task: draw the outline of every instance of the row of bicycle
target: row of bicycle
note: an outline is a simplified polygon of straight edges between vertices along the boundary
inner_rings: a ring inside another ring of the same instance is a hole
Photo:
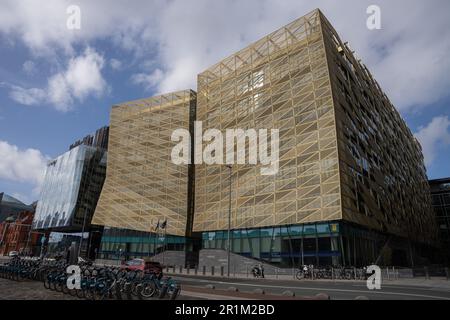
[[[316,268],[311,265],[309,266],[304,266],[296,272],[296,277],[298,280],[315,279],[322,279],[345,280],[366,280],[368,276],[366,268],[342,267],[330,267]]]
[[[45,288],[84,299],[93,300],[118,299],[119,300],[136,300],[161,299],[168,298],[173,300],[179,296],[181,289],[180,285],[173,279],[169,277],[163,277],[162,273],[157,274],[138,270],[128,270],[118,267],[96,267],[88,264],[68,265],[64,262],[51,261],[29,260],[16,258],[4,265],[0,265],[0,277],[18,281],[29,279],[43,282]]]

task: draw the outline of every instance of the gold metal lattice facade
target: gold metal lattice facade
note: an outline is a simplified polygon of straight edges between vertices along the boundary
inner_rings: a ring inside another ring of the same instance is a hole
[[[203,122],[203,129],[254,128],[280,129],[280,159],[278,175],[262,176],[257,165],[233,165],[232,170],[231,207],[231,229],[307,223],[331,220],[346,220],[375,230],[422,240],[432,239],[434,230],[426,176],[421,148],[403,120],[368,71],[339,39],[335,31],[318,9],[304,16],[211,67],[198,76],[198,96],[197,119]],[[194,231],[213,231],[228,229],[229,189],[229,170],[226,166],[196,165]]]
[[[437,228],[432,212],[430,194],[421,146],[397,111],[364,64],[359,61],[348,46],[343,43],[327,19],[321,15],[322,27],[330,72],[336,117],[342,194],[343,219],[376,230],[409,238],[422,242],[435,242],[437,233]]]
[[[185,129],[190,130],[190,118],[195,116],[196,93],[191,90],[187,90],[121,104],[113,107],[111,113],[109,145],[106,179],[93,219],[92,223],[101,225],[149,232],[153,231],[158,221],[162,222],[167,220],[167,233],[184,237],[192,222],[192,207],[189,193],[191,168],[187,165],[176,165],[172,163],[171,152],[174,144],[171,140],[172,132],[176,129]]]
[[[233,128],[279,129],[280,147],[278,174],[270,176],[260,175],[260,165],[232,165],[232,200],[231,229],[250,228],[338,219],[342,218],[335,118],[330,80],[326,58],[319,11],[314,11],[220,62],[198,76],[198,96],[197,119],[203,122],[203,129],[215,128],[222,131]],[[198,165],[196,169],[195,210],[194,231],[222,230],[228,227],[229,192],[229,170],[225,165]]]

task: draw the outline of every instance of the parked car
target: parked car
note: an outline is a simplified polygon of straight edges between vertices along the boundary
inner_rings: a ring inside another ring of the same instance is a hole
[[[145,272],[149,272],[157,274],[162,274],[162,265],[158,262],[151,261],[147,261],[143,259],[133,259],[128,261],[127,261],[122,264],[121,267],[128,270],[140,270]]]
[[[19,256],[19,253],[16,251],[10,251],[9,253],[9,257],[15,257]]]

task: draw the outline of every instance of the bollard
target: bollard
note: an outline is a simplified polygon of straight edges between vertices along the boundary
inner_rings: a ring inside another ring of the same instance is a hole
[[[169,266],[166,267],[166,271],[168,274],[169,270]]]
[[[282,295],[283,296],[295,297],[295,292],[288,290],[287,290],[283,292]]]
[[[332,280],[335,280],[334,275],[334,269],[332,266],[331,271]]]
[[[390,280],[389,268],[387,266],[386,270],[387,276],[387,280]]]
[[[194,272],[196,276],[198,273],[198,266],[196,266]]]
[[[428,267],[424,267],[425,275],[426,279],[429,280],[430,278],[429,271]]]
[[[176,271],[176,266],[174,264],[173,269],[173,273],[177,272]]]
[[[264,295],[265,293],[264,289],[258,288],[256,289],[254,289],[253,292],[255,294]]]
[[[220,269],[220,274],[223,278],[224,274],[224,266],[221,266]]]
[[[187,274],[190,274],[190,267],[188,265],[186,272],[187,270]]]
[[[211,275],[214,276],[215,267],[213,266],[211,266]]]
[[[206,275],[206,266],[203,266],[202,269],[202,274],[205,275]]]

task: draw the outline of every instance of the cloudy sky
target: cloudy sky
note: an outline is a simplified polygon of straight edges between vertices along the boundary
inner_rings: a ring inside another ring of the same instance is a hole
[[[450,4],[449,0],[407,0],[403,1],[353,0],[329,1],[295,0],[128,0],[67,1],[63,0],[1,0],[0,8],[0,189],[26,202],[38,199],[46,161],[63,153],[72,142],[109,123],[109,111],[112,104],[170,91],[189,88],[196,89],[196,75],[214,63],[295,19],[316,8],[320,8],[336,28],[342,39],[346,40],[372,72],[422,143],[430,179],[450,175],[450,20],[448,16]],[[366,27],[367,7],[374,4],[381,8],[381,30],[370,30]],[[75,4],[81,9],[81,29],[67,29],[68,8]]]

